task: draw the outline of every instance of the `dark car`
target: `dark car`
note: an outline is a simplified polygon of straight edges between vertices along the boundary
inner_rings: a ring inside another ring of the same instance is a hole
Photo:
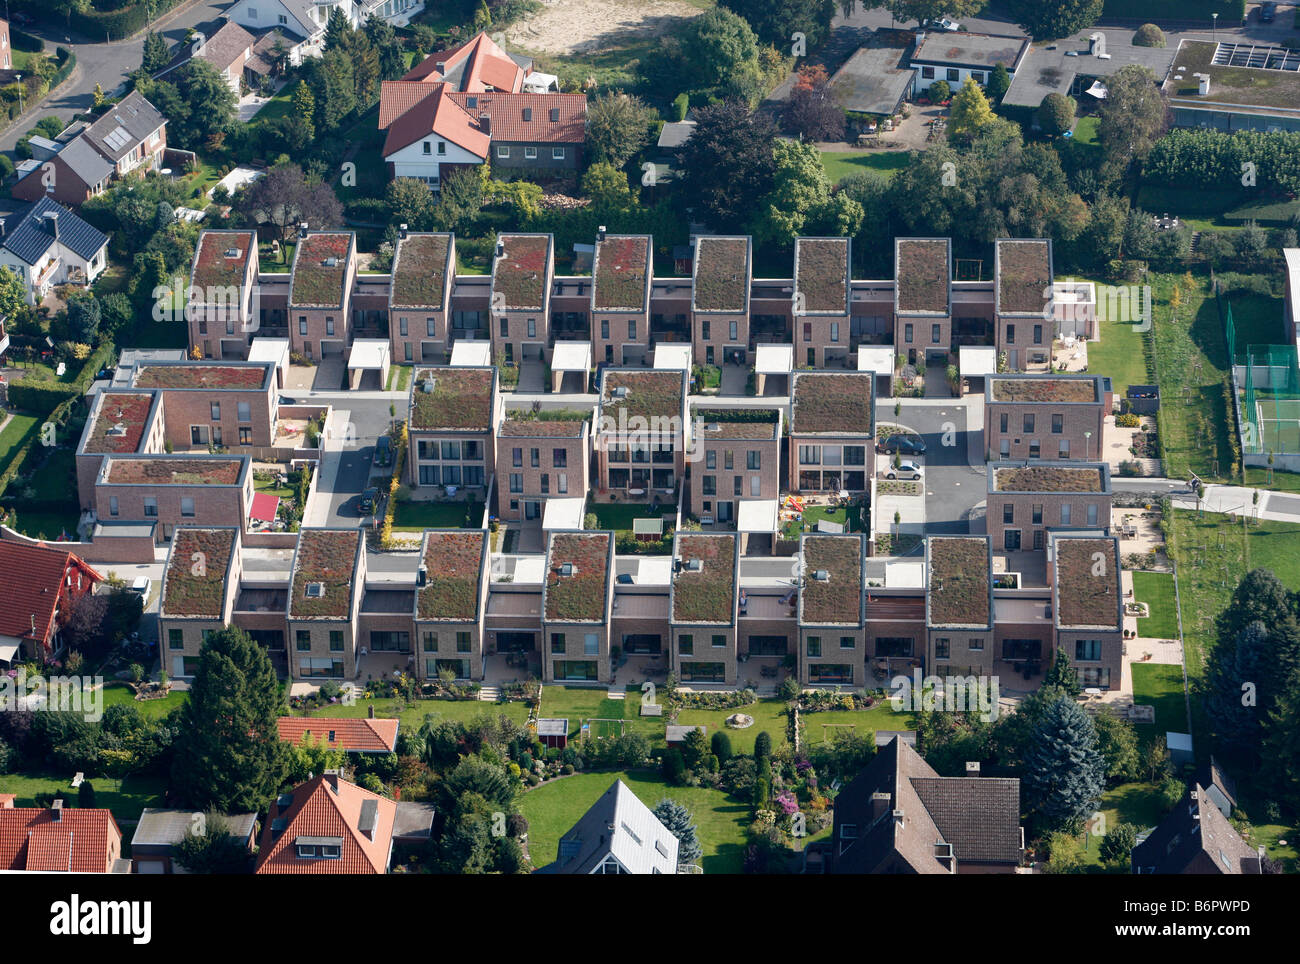
[[[877,452],[890,454],[897,453],[904,455],[920,455],[925,453],[926,446],[922,439],[914,435],[897,434],[889,437],[876,445]]]
[[[392,457],[392,441],[390,437],[386,436],[381,436],[377,439],[374,454],[374,464],[378,466],[386,466],[390,464]]]
[[[358,504],[359,512],[363,515],[371,515],[376,512],[378,497],[378,488],[371,487],[364,490],[360,496]]]
[[[1265,2],[1259,6],[1259,17],[1261,22],[1266,23],[1270,23],[1275,20],[1277,3],[1273,2]]]

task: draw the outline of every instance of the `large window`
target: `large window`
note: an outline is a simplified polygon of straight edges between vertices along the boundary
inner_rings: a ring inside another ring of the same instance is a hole
[[[1009,638],[1002,641],[1002,659],[1010,661],[1031,660],[1041,659],[1042,647],[1042,641],[1038,639],[1017,639]]]
[[[681,677],[684,681],[725,683],[725,664],[721,662],[692,662],[681,663]]]
[[[852,664],[814,664],[809,667],[809,675],[812,682],[833,683],[854,683],[854,673]]]
[[[909,637],[877,637],[876,642],[876,656],[881,657],[909,657],[913,655],[914,639]]]
[[[554,660],[553,665],[554,679],[568,681],[595,681],[598,677],[598,671],[597,662],[593,660]]]
[[[1075,657],[1076,661],[1100,661],[1101,657],[1101,641],[1097,639],[1083,639],[1076,640],[1075,651]]]
[[[372,651],[410,652],[410,633],[406,631],[371,631],[370,636],[370,647]]]

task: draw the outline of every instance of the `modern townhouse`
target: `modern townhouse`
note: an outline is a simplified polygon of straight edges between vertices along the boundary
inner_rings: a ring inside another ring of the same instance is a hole
[[[995,375],[985,380],[984,441],[987,458],[991,460],[1091,460],[1100,454],[1105,416],[1110,413],[1111,401],[1106,380],[1096,375]]]
[[[791,410],[788,489],[804,493],[867,492],[870,488],[875,440],[874,372],[837,373],[796,370],[791,379]]]
[[[797,364],[813,368],[848,367],[849,358],[856,350],[851,321],[851,238],[800,237],[795,240],[792,309],[794,332],[794,358]]]
[[[456,262],[454,234],[446,233],[409,233],[403,225],[399,232],[391,271],[392,280],[388,302],[389,330],[393,360],[406,363],[443,364],[447,362],[452,339],[449,322],[451,298]]]
[[[687,372],[679,370],[607,369],[601,375],[596,427],[594,435],[596,470],[600,494],[613,493],[634,501],[671,500],[685,470],[685,454],[692,438],[687,412]]]
[[[591,444],[589,411],[559,410],[513,411],[508,411],[498,427],[496,437],[496,465],[500,467],[498,517],[511,521],[543,519],[548,500],[554,497],[585,497],[588,488]]]
[[[988,536],[930,537],[926,541],[927,591],[926,595],[927,673],[938,676],[987,677],[991,675],[995,656],[993,627],[995,618],[993,593],[991,543]]]
[[[683,683],[711,683],[735,686],[738,680],[737,651],[739,601],[739,549],[737,535],[724,533],[712,534],[678,533],[675,539],[670,597],[671,651],[672,668]]]
[[[750,296],[752,279],[752,243],[749,237],[728,237],[700,236],[695,238],[692,282],[691,321],[695,363],[708,365],[745,364],[749,357]]]
[[[895,240],[895,307],[894,343],[896,353],[908,364],[921,368],[950,352],[953,343],[952,306],[952,261],[950,240],[937,238],[900,238]]]
[[[436,679],[449,670],[457,680],[483,679],[486,656],[484,622],[487,607],[489,555],[487,533],[481,530],[429,530],[424,533],[415,593],[414,624],[419,646],[418,672],[422,679]]]
[[[801,536],[799,559],[798,621],[800,640],[798,655],[798,678],[801,684],[815,686],[829,684],[863,685],[865,621],[864,583],[865,539],[860,535],[825,535],[805,533]]]
[[[1109,529],[1112,495],[1109,467],[1106,463],[993,462],[988,467],[987,531],[1000,551],[1013,552],[1023,549],[1045,550],[1049,530],[1070,528]]]
[[[76,469],[80,507],[84,510],[92,508],[95,501],[95,487],[105,456],[162,453],[165,449],[164,426],[161,394],[155,391],[130,390],[126,391],[103,391],[93,398],[76,454]]]
[[[278,367],[272,362],[151,362],[137,365],[131,375],[131,388],[156,391],[162,398],[164,442],[176,450],[207,450],[209,446],[221,446],[234,451],[253,451],[272,447],[278,408]]]
[[[696,407],[692,410],[693,441],[687,473],[687,510],[703,523],[721,526],[736,526],[742,505],[751,500],[778,500],[780,493],[780,465],[782,434],[782,413],[780,409]]]
[[[606,235],[603,226],[598,234],[593,259],[590,310],[590,331],[594,360],[609,365],[627,366],[646,363],[650,349],[650,303],[653,284],[653,245],[651,236]]]
[[[486,489],[495,473],[496,431],[502,416],[497,369],[490,366],[476,367],[434,367],[417,369],[412,381],[408,418],[410,484],[417,488],[440,487],[449,498],[466,489]]]
[[[611,679],[610,626],[614,593],[614,536],[612,532],[552,532],[547,546],[545,579],[543,587],[542,631],[546,649],[542,660],[544,682],[608,683]]]
[[[351,296],[357,267],[355,234],[351,232],[308,232],[305,227],[300,229],[291,272],[288,310],[290,318],[289,331],[292,349],[316,362],[328,356],[346,355],[352,340],[351,315]]]
[[[229,231],[205,230],[200,235],[191,269],[189,290],[176,299],[175,307],[183,310],[191,353],[197,350],[206,359],[218,358],[244,359],[248,357],[249,347],[259,328],[257,235],[255,231]]]
[[[494,361],[508,365],[524,361],[550,358],[550,299],[554,268],[553,236],[545,234],[499,234],[493,265],[490,309],[492,346]]]
[[[250,457],[202,454],[168,456],[144,455],[110,455],[103,458],[94,489],[94,510],[96,518],[103,523],[120,522],[142,523],[153,526],[155,542],[169,541],[176,527],[242,525],[248,516],[253,494],[253,480]]]
[[[209,634],[220,630],[231,624],[242,573],[241,541],[237,527],[202,528],[185,526],[175,529],[164,570],[159,607],[159,640],[165,647],[162,664],[173,679],[191,678],[197,669],[201,649]]]
[[[291,581],[286,613],[291,646],[288,675],[299,680],[356,678],[358,671],[358,659],[366,655],[365,648],[358,645],[358,616],[366,578],[364,536],[360,529],[305,528],[300,530],[291,568]]]
[[[998,239],[995,244],[995,346],[1008,371],[1023,371],[1032,367],[1042,370],[1050,364],[1054,325],[1052,248],[1050,239],[1026,240]]]
[[[1097,536],[1084,533],[1052,533],[1049,542],[1049,575],[1052,585],[1052,608],[1056,632],[1055,647],[1066,654],[1085,688],[1116,690],[1120,688],[1123,650],[1123,606],[1122,569],[1118,538]]]

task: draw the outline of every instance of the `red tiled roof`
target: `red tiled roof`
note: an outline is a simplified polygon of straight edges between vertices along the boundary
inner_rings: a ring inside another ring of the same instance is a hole
[[[0,541],[0,571],[3,575],[4,591],[0,593],[0,635],[18,638],[33,638],[32,623],[36,630],[35,637],[43,641],[49,636],[65,572],[74,561],[82,566],[96,583],[104,578],[70,552],[43,545],[31,545],[10,541]]]
[[[482,31],[457,48],[432,54],[403,77],[405,81],[439,81],[464,61],[465,66],[458,79],[457,90],[472,93],[484,92],[490,87],[500,91],[518,91],[526,72]]]
[[[255,874],[386,874],[396,813],[396,803],[339,778],[321,775],[295,788],[288,806],[273,805],[263,832]],[[332,837],[342,839],[339,859],[312,859],[297,857],[295,840],[300,837]],[[358,829],[362,805],[367,800],[377,801],[377,817],[372,839]],[[272,829],[282,821],[283,830],[274,834]]]
[[[485,95],[452,93],[448,96],[476,119],[485,113],[490,119],[491,139],[495,141],[532,143],[579,144],[584,142],[587,101],[585,95],[578,93],[563,94],[551,93],[493,93]],[[467,98],[476,96],[477,105],[474,109],[467,106]],[[551,109],[559,109],[558,120],[551,121]],[[524,121],[524,109],[531,109],[531,121]]]
[[[382,154],[385,158],[422,138],[434,135],[449,141],[482,158],[488,157],[490,137],[479,129],[473,117],[447,93],[447,84],[437,84],[390,122]],[[401,102],[408,98],[408,93],[404,91],[389,98]],[[384,111],[381,103],[381,129]],[[391,110],[398,109],[390,103]],[[385,84],[385,96],[389,85]]]
[[[22,871],[69,871],[79,873],[108,873],[111,865],[109,857],[114,837],[120,841],[121,832],[111,812],[106,809],[63,808],[57,821],[53,817],[54,810],[46,808],[1,808],[0,813],[0,869]]]
[[[361,718],[325,718],[279,717],[277,722],[280,739],[291,744],[298,745],[308,733],[315,743],[324,739],[330,749],[339,749],[351,752],[391,752],[395,750],[399,719]]]

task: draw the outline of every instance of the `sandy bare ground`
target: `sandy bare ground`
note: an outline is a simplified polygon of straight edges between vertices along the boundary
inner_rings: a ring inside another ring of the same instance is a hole
[[[700,9],[680,0],[541,0],[545,8],[531,18],[512,27],[507,32],[507,45],[521,47],[533,52],[560,55],[584,54],[625,43],[632,38],[660,36],[685,19],[702,13]]]

